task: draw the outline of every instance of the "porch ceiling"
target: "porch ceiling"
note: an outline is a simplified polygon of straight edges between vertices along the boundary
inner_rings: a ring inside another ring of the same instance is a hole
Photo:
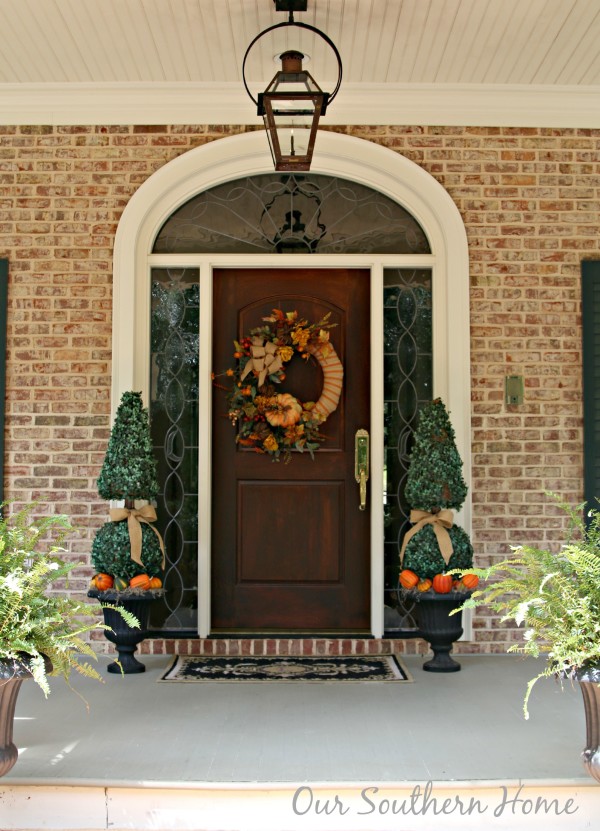
[[[309,0],[308,11],[295,17],[325,31],[337,45],[344,64],[344,80],[340,94],[327,117],[328,123],[469,124],[600,127],[600,5],[597,0],[420,0]],[[257,118],[242,85],[241,65],[247,45],[260,30],[286,19],[284,14],[275,12],[272,0],[0,0],[0,23],[4,35],[0,61],[0,122],[5,123],[257,123]],[[293,42],[281,34],[256,46],[248,61],[248,78],[258,91],[276,72],[275,56]],[[304,35],[298,43],[310,58],[310,68],[326,89],[336,74],[333,59],[321,39]]]

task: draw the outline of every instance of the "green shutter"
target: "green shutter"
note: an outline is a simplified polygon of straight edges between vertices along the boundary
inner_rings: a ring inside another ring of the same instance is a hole
[[[4,498],[4,427],[5,405],[6,370],[6,339],[7,317],[8,273],[8,260],[4,259],[0,259],[0,505]]]
[[[583,376],[584,444],[584,497],[589,507],[597,508],[600,497],[600,261],[584,261],[582,265],[582,280]]]

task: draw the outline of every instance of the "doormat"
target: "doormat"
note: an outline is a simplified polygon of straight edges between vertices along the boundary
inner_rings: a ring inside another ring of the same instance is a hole
[[[396,656],[341,656],[330,657],[276,656],[270,657],[252,656],[176,656],[171,666],[159,680],[169,682],[234,682],[238,683],[291,682],[316,683],[339,682],[413,682],[412,676]]]

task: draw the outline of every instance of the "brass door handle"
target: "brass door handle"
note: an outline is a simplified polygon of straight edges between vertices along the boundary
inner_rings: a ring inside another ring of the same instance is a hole
[[[367,430],[363,429],[358,429],[355,435],[355,479],[359,486],[359,491],[360,499],[359,508],[362,512],[366,509],[367,491],[367,483],[369,476],[369,434]]]

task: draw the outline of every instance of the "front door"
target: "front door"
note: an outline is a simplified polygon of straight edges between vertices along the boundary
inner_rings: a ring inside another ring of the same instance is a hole
[[[213,366],[218,373],[233,365],[233,341],[244,337],[275,309],[294,311],[313,324],[330,312],[332,343],[344,367],[344,384],[338,407],[321,427],[325,440],[314,456],[294,451],[290,463],[272,461],[271,457],[236,445],[236,433],[227,416],[226,394],[216,387],[213,398],[212,630],[259,632],[272,631],[366,631],[370,623],[370,509],[359,511],[359,489],[354,476],[354,439],[357,428],[369,429],[370,401],[370,304],[369,271],[354,269],[223,269],[214,272],[213,305]],[[322,386],[322,371],[316,362],[305,363],[297,354],[286,367],[286,379],[281,389],[303,401],[318,400]]]

